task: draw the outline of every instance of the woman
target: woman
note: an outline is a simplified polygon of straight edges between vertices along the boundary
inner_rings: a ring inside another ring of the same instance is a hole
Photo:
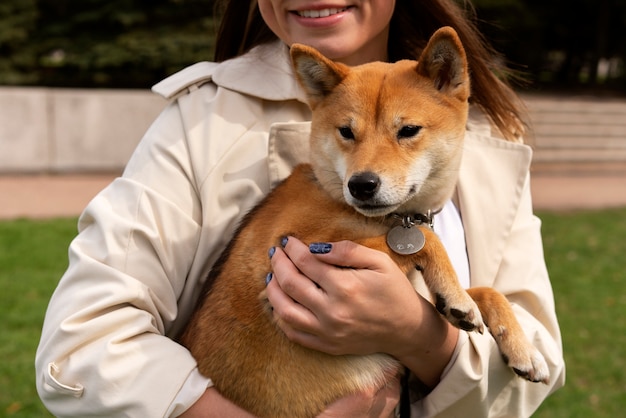
[[[250,416],[224,399],[198,371],[188,351],[171,339],[180,333],[193,308],[203,281],[242,216],[299,162],[305,159],[310,113],[288,63],[288,45],[296,41],[314,46],[331,58],[353,65],[375,60],[415,59],[431,34],[442,25],[454,26],[464,42],[472,71],[473,102],[457,193],[434,221],[464,286],[492,286],[508,296],[525,331],[549,363],[551,385],[532,384],[516,377],[501,360],[492,337],[451,328],[426,299],[415,293],[390,261],[352,243],[335,243],[325,260],[308,252],[308,248],[293,237],[271,257],[274,277],[268,286],[268,296],[287,336],[298,343],[333,354],[387,352],[402,361],[411,372],[408,395],[412,416],[529,416],[546,396],[563,384],[564,371],[559,330],[542,251],[539,221],[532,215],[528,173],[531,151],[518,141],[523,119],[513,91],[492,74],[503,72],[473,26],[452,0],[364,0],[343,4],[301,1],[253,0],[248,2],[227,1],[217,44],[217,64],[199,63],[159,83],[154,90],[173,100],[144,136],[123,174],[89,204],[79,222],[80,233],[70,246],[70,265],[51,300],[37,356],[38,389],[43,402],[58,416]],[[361,393],[331,404],[323,416],[387,416],[399,401],[399,384],[395,382],[378,393]],[[338,275],[320,298],[308,277]],[[243,20],[240,10],[250,11]]]

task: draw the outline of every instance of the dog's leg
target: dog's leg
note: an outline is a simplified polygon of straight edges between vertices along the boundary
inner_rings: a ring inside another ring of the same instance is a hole
[[[505,362],[520,376],[532,382],[549,382],[549,371],[546,361],[540,352],[529,342],[517,320],[508,301],[502,294],[491,288],[482,287],[467,289],[470,295],[478,305],[485,323],[489,329],[497,344]]]
[[[447,318],[450,323],[459,328],[468,331],[477,331],[482,333],[484,329],[482,317],[479,309],[475,302],[461,286],[444,246],[434,232],[429,228],[419,226],[420,230],[424,233],[425,239],[424,248],[414,256],[415,265],[421,271],[426,284],[435,299],[435,305],[438,311]]]

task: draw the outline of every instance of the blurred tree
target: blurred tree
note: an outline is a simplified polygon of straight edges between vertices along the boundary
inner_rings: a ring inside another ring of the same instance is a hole
[[[29,71],[20,72],[19,68],[28,68],[34,65],[33,58],[29,53],[24,50],[35,27],[38,16],[38,10],[36,6],[36,0],[15,0],[11,1],[3,0],[0,4],[0,83],[9,84],[19,84],[32,82],[36,80],[36,76]]]
[[[166,76],[194,62],[212,59],[215,22],[213,16],[215,0],[0,0],[0,84],[84,87],[147,87]],[[532,85],[538,88],[602,88],[626,90],[626,75],[624,67],[626,49],[626,0],[473,0],[477,13],[479,27],[513,66],[528,75]],[[468,4],[467,0],[457,0],[461,4]]]
[[[486,35],[513,64],[527,73],[536,87],[575,89],[585,88],[597,90],[604,87],[609,89],[626,88],[626,75],[624,71],[624,60],[626,56],[626,33],[622,29],[626,23],[626,2],[622,0],[552,0],[548,2],[541,0],[474,0],[480,20],[479,25]]]
[[[167,75],[195,61],[212,58],[213,21],[213,0],[37,0],[1,0],[9,8],[24,8],[23,3],[29,3],[28,13],[30,26],[25,26],[28,39],[20,39],[20,44],[12,48],[14,54],[20,49],[23,59],[12,58],[11,72],[0,71],[0,84],[12,84],[16,73],[23,75],[19,84],[35,84],[53,86],[110,87],[147,87]],[[16,19],[10,17],[10,11],[9,16],[0,14],[0,28]]]

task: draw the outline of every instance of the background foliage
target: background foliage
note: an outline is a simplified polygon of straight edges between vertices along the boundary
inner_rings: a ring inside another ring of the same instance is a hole
[[[0,4],[0,84],[17,85],[37,85],[79,87],[145,87],[189,64],[201,60],[211,59],[213,34],[213,0],[3,0]]]
[[[515,67],[527,73],[531,82],[536,86],[555,89],[591,89],[595,91],[626,91],[626,77],[624,63],[626,56],[626,33],[623,29],[626,24],[626,0],[474,0],[483,32]]]
[[[0,5],[0,85],[34,85],[80,87],[146,87],[185,66],[198,61],[212,59],[215,28],[213,15],[215,0],[1,0]],[[532,86],[539,88],[626,91],[626,77],[624,67],[626,51],[626,0],[474,0],[480,25],[487,36],[515,67],[527,73]]]

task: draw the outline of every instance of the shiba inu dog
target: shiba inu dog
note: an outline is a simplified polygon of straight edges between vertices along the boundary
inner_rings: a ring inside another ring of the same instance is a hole
[[[200,372],[211,378],[219,392],[237,404],[260,417],[314,417],[336,399],[369,387],[382,387],[388,377],[396,375],[403,367],[393,358],[383,353],[365,356],[334,356],[308,349],[289,341],[273,321],[264,293],[265,278],[270,269],[268,248],[279,245],[283,236],[292,235],[306,243],[351,240],[386,253],[407,273],[419,269],[439,311],[454,325],[464,330],[481,332],[486,323],[510,368],[530,381],[548,381],[548,368],[542,356],[526,339],[506,298],[491,288],[475,288],[465,291],[460,285],[442,244],[429,226],[426,215],[441,208],[454,192],[463,147],[470,91],[467,60],[461,43],[454,29],[442,28],[433,35],[418,62],[372,63],[352,68],[329,60],[308,46],[292,45],[291,56],[295,72],[308,97],[312,112],[310,164],[301,165],[246,216],[235,236],[214,267],[206,290],[181,340],[198,361]]]

